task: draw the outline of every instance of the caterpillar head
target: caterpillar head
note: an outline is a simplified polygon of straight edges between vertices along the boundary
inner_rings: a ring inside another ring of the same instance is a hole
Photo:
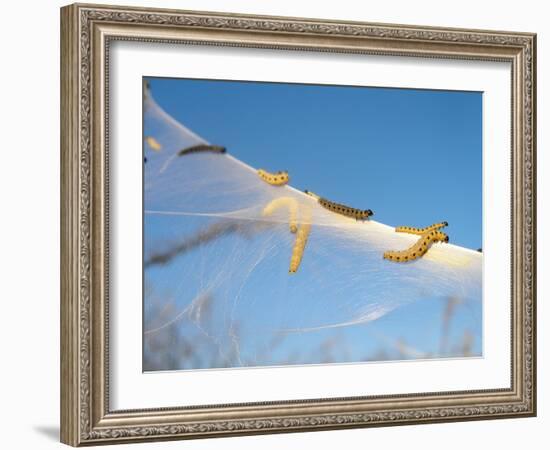
[[[449,226],[448,225],[448,222],[446,221],[444,221],[442,222],[445,227]]]
[[[368,210],[364,210],[364,214],[368,217],[373,216],[374,214],[372,210],[370,209],[366,209]]]
[[[432,231],[429,235],[433,236],[433,238],[437,241],[448,243],[449,239],[448,235],[440,231]]]
[[[449,236],[446,234],[442,232],[439,231],[435,233],[436,238],[440,241],[446,243],[450,242],[449,241]]]

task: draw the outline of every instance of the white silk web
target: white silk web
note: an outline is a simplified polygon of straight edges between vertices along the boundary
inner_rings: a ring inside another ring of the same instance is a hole
[[[481,346],[482,253],[449,244],[437,243],[422,258],[403,264],[382,259],[384,251],[408,249],[419,237],[395,232],[394,228],[373,220],[359,221],[336,214],[321,207],[315,199],[289,185],[273,186],[259,178],[255,169],[228,153],[204,151],[180,155],[180,151],[201,144],[211,144],[169,116],[148,93],[144,99],[144,362],[144,370],[188,369],[362,361],[479,355]],[[289,273],[289,266],[297,234],[290,231],[290,203],[296,207],[296,225],[311,224],[311,230],[297,273]],[[282,198],[282,206],[267,214],[265,207]]]

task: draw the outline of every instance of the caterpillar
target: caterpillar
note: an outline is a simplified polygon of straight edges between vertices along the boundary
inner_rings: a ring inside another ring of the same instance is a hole
[[[436,231],[444,227],[448,226],[448,222],[445,221],[440,223],[436,223],[422,229],[418,228],[403,226],[396,227],[395,230],[397,232],[401,232],[411,234],[419,235],[423,235],[427,233],[432,231]]]
[[[368,209],[362,210],[337,203],[328,200],[313,193],[313,192],[306,190],[305,193],[311,196],[317,200],[320,205],[326,209],[338,214],[348,217],[354,218],[357,220],[366,220],[374,214],[372,210]]]
[[[305,248],[309,235],[311,228],[311,223],[302,223],[299,228],[296,237],[290,261],[289,273],[295,273],[298,269],[302,259]]]
[[[226,148],[222,146],[213,145],[205,144],[199,144],[193,146],[187,147],[183,149],[178,152],[178,156],[182,156],[187,155],[192,153],[203,152],[226,153]]]
[[[289,181],[289,176],[287,171],[280,171],[274,174],[266,171],[260,168],[257,172],[260,178],[269,184],[279,186],[287,184]]]
[[[150,136],[148,136],[144,138],[146,142],[151,149],[157,152],[161,150],[162,148],[161,144],[154,138]]]
[[[289,227],[291,233],[296,233],[298,229],[297,224],[298,203],[296,199],[291,197],[280,197],[273,200],[263,209],[262,216],[269,216],[275,212],[278,209],[282,207],[287,207],[289,211]]]
[[[414,245],[407,249],[402,251],[388,251],[384,253],[383,257],[391,261],[398,262],[405,262],[414,260],[422,256],[426,253],[433,243],[438,242],[450,242],[448,237],[444,232],[433,230],[432,231],[425,233]]]

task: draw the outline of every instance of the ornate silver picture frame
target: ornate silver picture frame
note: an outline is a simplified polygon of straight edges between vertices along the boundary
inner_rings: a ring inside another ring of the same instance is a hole
[[[61,441],[73,446],[270,433],[535,416],[536,410],[536,35],[529,33],[441,28],[218,13],[75,4],[61,8]],[[510,304],[510,385],[506,388],[416,392],[387,395],[365,395],[361,392],[349,397],[245,401],[226,404],[159,406],[154,408],[119,410],[111,406],[110,365],[114,356],[110,354],[109,286],[113,281],[109,266],[112,250],[109,239],[110,213],[109,193],[111,182],[109,143],[109,78],[111,45],[118,41],[126,41],[188,46],[199,45],[262,49],[272,52],[283,50],[364,55],[405,56],[418,59],[507,62],[511,68],[510,153],[501,157],[511,157],[511,299],[503,299]]]

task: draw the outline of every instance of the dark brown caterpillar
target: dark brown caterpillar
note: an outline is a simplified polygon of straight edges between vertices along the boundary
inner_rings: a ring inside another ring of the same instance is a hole
[[[260,168],[257,172],[260,178],[269,184],[277,186],[286,185],[289,181],[289,176],[287,171],[280,171],[276,173],[271,173],[266,171]]]
[[[398,262],[405,262],[414,260],[422,256],[426,253],[433,243],[438,242],[449,242],[448,236],[442,232],[433,230],[423,235],[414,245],[407,249],[402,251],[388,251],[384,253],[383,257],[391,261]]]
[[[317,199],[320,205],[326,209],[338,214],[348,217],[354,218],[357,220],[366,220],[374,214],[372,210],[368,209],[362,210],[354,208],[341,204],[330,201],[311,192],[306,190],[305,193]]]
[[[226,148],[222,146],[213,145],[205,144],[200,144],[189,147],[183,149],[178,152],[178,156],[182,156],[194,153],[201,152],[205,152],[224,153],[226,152]]]
[[[397,232],[401,232],[411,234],[419,235],[423,235],[432,231],[436,231],[444,227],[448,226],[448,224],[445,220],[444,222],[434,224],[427,227],[421,229],[412,227],[402,226],[396,227],[395,230]]]

